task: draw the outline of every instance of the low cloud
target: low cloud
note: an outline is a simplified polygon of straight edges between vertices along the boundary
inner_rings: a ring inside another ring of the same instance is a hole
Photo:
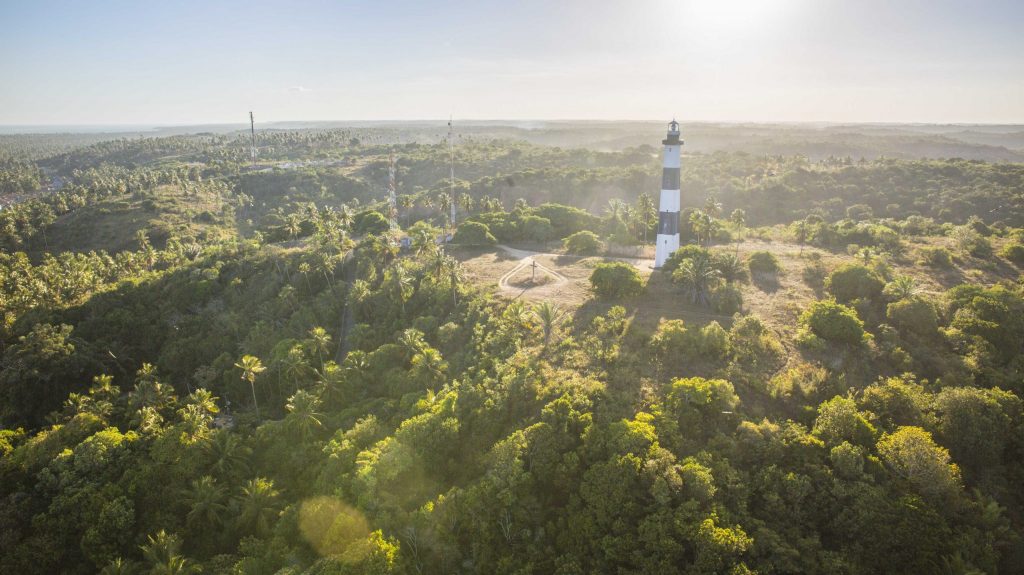
[[[303,86],[293,86],[288,88],[288,91],[294,93],[303,93],[312,91],[311,89]]]

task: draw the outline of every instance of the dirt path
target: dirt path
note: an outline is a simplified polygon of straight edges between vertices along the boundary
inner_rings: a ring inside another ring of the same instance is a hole
[[[539,252],[514,248],[500,243],[497,247],[512,256],[522,259],[530,258],[540,256],[551,258],[581,260],[591,256],[575,256],[563,254]],[[608,256],[600,256],[606,260],[619,261],[629,263],[638,269],[649,271],[653,268],[654,259]]]
[[[514,268],[499,278],[498,283],[499,290],[506,292],[514,292],[518,294],[524,292],[532,287],[517,287],[509,284],[509,280],[514,277],[517,273],[528,267],[535,266],[537,270],[554,279],[554,283],[544,284],[541,287],[550,288],[556,288],[568,283],[569,280],[561,274],[537,262],[532,255],[526,255],[521,258]],[[523,250],[513,250],[518,252]]]

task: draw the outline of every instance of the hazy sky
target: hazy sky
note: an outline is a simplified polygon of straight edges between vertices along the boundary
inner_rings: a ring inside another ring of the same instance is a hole
[[[868,121],[1024,123],[1024,1],[876,0],[619,0],[315,1],[88,1],[0,0],[0,124],[178,124],[244,122],[251,108],[262,121],[468,118],[473,119],[664,119],[674,115],[685,121]]]

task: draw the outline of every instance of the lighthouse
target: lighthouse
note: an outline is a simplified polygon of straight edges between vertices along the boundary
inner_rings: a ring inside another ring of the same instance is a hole
[[[667,138],[662,142],[664,146],[663,163],[663,173],[659,206],[659,215],[654,268],[661,268],[669,256],[679,248],[680,176],[680,155],[683,142],[680,138],[679,124],[673,119],[668,126]]]

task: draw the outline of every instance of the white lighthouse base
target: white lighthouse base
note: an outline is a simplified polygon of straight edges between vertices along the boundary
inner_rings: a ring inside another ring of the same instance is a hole
[[[680,238],[678,234],[672,235],[665,235],[659,234],[656,240],[655,263],[654,265],[655,269],[660,269],[671,254],[679,248]]]

